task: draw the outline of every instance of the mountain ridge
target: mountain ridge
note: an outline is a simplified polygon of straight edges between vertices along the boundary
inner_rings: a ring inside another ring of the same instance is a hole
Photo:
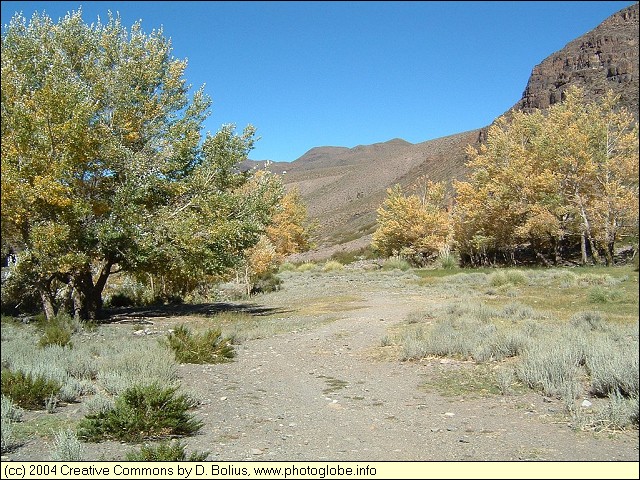
[[[243,169],[268,164],[269,170],[282,175],[286,188],[298,188],[307,205],[309,216],[318,226],[315,236],[318,248],[306,257],[317,259],[327,258],[341,244],[346,251],[363,247],[375,228],[376,211],[386,196],[386,190],[395,184],[410,185],[419,176],[427,174],[432,181],[448,181],[466,178],[466,149],[469,145],[477,147],[485,139],[489,126],[479,128],[413,144],[400,138],[372,144],[352,147],[326,146],[314,147],[292,162],[259,162],[248,160],[242,165]],[[534,66],[521,98],[504,115],[514,110],[529,111],[536,108],[544,109],[562,100],[564,91],[571,85],[582,86],[588,99],[598,99],[608,87],[621,96],[622,103],[638,117],[638,2],[610,16],[590,31],[575,39]]]

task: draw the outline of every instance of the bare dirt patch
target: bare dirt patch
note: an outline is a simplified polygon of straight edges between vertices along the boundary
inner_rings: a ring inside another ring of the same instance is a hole
[[[246,340],[236,347],[237,357],[230,363],[211,365],[179,365],[181,388],[196,395],[201,402],[194,413],[205,423],[198,435],[183,439],[188,451],[210,451],[208,461],[266,460],[443,461],[638,461],[638,430],[599,433],[571,430],[560,401],[526,390],[503,396],[481,386],[476,388],[465,372],[474,366],[470,363],[438,359],[401,363],[392,347],[383,345],[380,339],[417,309],[438,308],[444,300],[441,293],[434,294],[430,286],[420,285],[410,273],[355,270],[333,273],[290,273],[280,291],[256,297],[250,302],[229,304],[233,309],[252,312],[258,322],[278,321],[283,327],[276,334]],[[3,460],[51,460],[54,429],[75,425],[84,415],[83,403],[61,406],[56,413],[30,412],[27,423],[34,429],[18,448],[4,455]],[[149,340],[162,335],[173,326],[188,321],[205,322],[214,307],[183,307],[179,310],[146,315]],[[123,460],[126,453],[140,447],[117,442],[84,443],[86,460]],[[438,379],[445,376],[470,382],[469,394],[451,395],[437,388]],[[106,329],[121,329],[125,337],[134,333],[127,322],[101,326]]]

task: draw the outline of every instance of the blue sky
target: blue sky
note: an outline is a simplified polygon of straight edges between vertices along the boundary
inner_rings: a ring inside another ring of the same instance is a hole
[[[204,84],[213,102],[212,112],[203,130],[216,132],[222,124],[234,123],[240,131],[248,124],[256,126],[260,138],[249,158],[257,160],[292,161],[317,145],[353,147],[400,138],[416,143],[486,126],[520,99],[533,67],[577,37],[594,28],[606,18],[634,1],[460,2],[318,2],[96,1],[0,2],[3,29],[15,12],[21,11],[28,20],[34,11],[45,12],[55,20],[81,6],[86,23],[107,18],[107,11],[119,12],[125,27],[140,19],[146,33],[163,26],[165,36],[171,38],[174,56],[190,60],[185,76],[194,89]]]

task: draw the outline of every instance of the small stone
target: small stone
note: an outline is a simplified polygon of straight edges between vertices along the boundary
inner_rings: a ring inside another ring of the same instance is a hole
[[[225,396],[221,397],[219,397],[221,398],[218,400],[223,401],[227,400],[227,397]]]
[[[455,413],[450,412],[446,412],[445,414],[444,412],[444,416],[448,417],[452,417],[455,416]]]
[[[255,449],[251,449],[251,454],[254,455],[263,455],[264,453],[264,451],[260,449],[254,448]]]
[[[585,399],[582,403],[581,406],[584,408],[588,408],[592,406],[592,402],[589,401]]]

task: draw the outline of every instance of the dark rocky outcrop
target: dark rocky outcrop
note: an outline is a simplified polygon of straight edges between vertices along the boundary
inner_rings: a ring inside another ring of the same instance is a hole
[[[594,29],[566,45],[563,49],[549,56],[534,68],[521,99],[513,108],[525,111],[533,109],[544,109],[562,100],[564,90],[571,85],[577,85],[583,88],[590,99],[599,98],[608,88],[620,95],[623,104],[638,116],[639,65],[639,33],[639,8],[637,3],[612,15]]]

